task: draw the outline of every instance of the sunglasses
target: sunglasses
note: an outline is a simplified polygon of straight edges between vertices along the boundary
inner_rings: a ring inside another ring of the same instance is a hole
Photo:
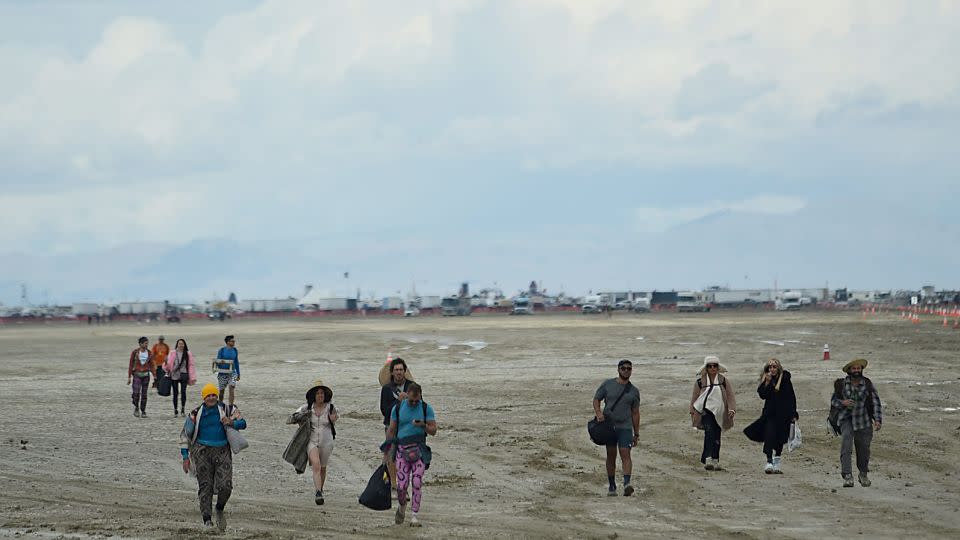
[[[622,366],[618,369],[622,370],[631,371],[632,369],[632,367],[628,366]]]
[[[712,364],[706,364],[706,367],[709,368],[718,368],[719,366],[719,365],[714,363]]]

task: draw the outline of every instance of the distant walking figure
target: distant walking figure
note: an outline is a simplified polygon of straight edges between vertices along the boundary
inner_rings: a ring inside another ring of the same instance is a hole
[[[232,335],[228,335],[224,338],[225,346],[218,350],[217,356],[213,363],[214,370],[217,375],[219,398],[222,402],[224,398],[224,389],[229,386],[229,404],[234,406],[235,396],[235,389],[240,378],[240,365],[238,357],[238,351],[235,347],[235,337]]]
[[[689,412],[691,416],[693,426],[704,431],[703,449],[700,460],[706,470],[722,470],[719,461],[722,432],[733,427],[736,410],[735,394],[729,380],[722,374],[728,371],[720,362],[718,356],[706,356],[703,365],[697,373],[698,377],[695,382],[691,399]]]
[[[146,409],[148,392],[150,385],[150,376],[156,374],[152,353],[147,347],[149,338],[141,337],[138,341],[138,347],[132,351],[129,358],[128,373],[128,385],[132,385],[132,401],[134,409],[133,413],[135,417],[147,418]]]
[[[194,385],[196,381],[196,372],[194,356],[190,351],[185,340],[181,338],[177,340],[174,350],[169,353],[164,364],[164,369],[171,379],[172,398],[175,417],[178,413],[178,396],[180,401],[179,415],[185,416],[186,389],[188,385]]]
[[[766,456],[765,474],[782,474],[781,465],[781,455],[790,433],[790,425],[798,419],[795,391],[792,385],[790,372],[783,369],[779,360],[772,358],[764,364],[757,390],[759,397],[764,400],[764,405],[760,418],[744,429],[745,436],[754,441],[763,443],[763,451]]]

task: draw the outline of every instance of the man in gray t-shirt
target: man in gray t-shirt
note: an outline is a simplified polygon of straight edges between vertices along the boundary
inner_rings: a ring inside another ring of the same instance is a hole
[[[628,360],[621,360],[618,364],[618,377],[604,381],[596,391],[593,401],[593,406],[597,420],[601,422],[608,420],[613,423],[617,438],[617,443],[606,447],[606,466],[609,484],[608,496],[617,496],[616,483],[615,484],[616,457],[619,452],[623,469],[624,496],[631,496],[635,490],[630,483],[632,471],[631,449],[638,443],[639,411],[640,396],[638,389],[629,382],[632,371],[632,363]],[[601,401],[605,406],[601,412]]]

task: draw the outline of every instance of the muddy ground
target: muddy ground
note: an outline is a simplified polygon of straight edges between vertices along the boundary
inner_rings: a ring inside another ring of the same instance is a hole
[[[522,317],[491,315],[464,318],[192,321],[181,325],[5,325],[0,332],[0,536],[186,538],[201,535],[195,482],[181,472],[176,438],[183,421],[173,417],[170,399],[150,394],[147,419],[133,418],[125,369],[137,336],[185,338],[206,366],[227,333],[237,334],[243,371],[237,401],[248,420],[250,448],[237,456],[227,538],[367,537],[430,538],[577,538],[729,536],[764,538],[876,537],[956,538],[960,531],[960,474],[956,448],[960,439],[960,377],[955,369],[960,333],[931,320],[915,326],[892,315],[801,313],[618,314],[612,318],[571,314]],[[426,475],[421,529],[394,526],[392,512],[373,512],[358,505],[357,497],[379,459],[377,445],[382,441],[376,374],[389,349],[406,358],[438,414],[439,435],[431,441],[435,461]],[[873,439],[872,487],[840,488],[838,442],[825,427],[831,383],[846,360],[864,355],[886,409],[884,428]],[[634,497],[607,498],[602,449],[591,444],[584,432],[593,392],[604,378],[615,376],[616,358],[632,358],[642,399],[640,445],[634,451]],[[342,414],[323,507],[314,505],[309,474],[298,476],[280,457],[293,431],[283,420],[301,402],[308,383],[319,376],[329,383]],[[764,475],[761,446],[748,441],[739,430],[758,416],[762,404],[754,389],[763,360],[777,356],[794,376],[805,445],[785,458],[783,476]],[[704,472],[698,460],[703,436],[690,427],[686,408],[695,373],[705,354],[719,354],[738,393],[738,424],[723,436],[722,472]],[[200,385],[214,379],[207,369],[200,369],[200,383],[190,389],[190,403],[197,404]],[[823,343],[830,343],[833,360],[821,361]]]

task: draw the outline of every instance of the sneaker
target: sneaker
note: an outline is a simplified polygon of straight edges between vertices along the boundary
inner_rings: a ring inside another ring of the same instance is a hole
[[[610,497],[614,497],[619,496],[615,487],[611,487],[608,489],[607,496]]]
[[[416,513],[412,514],[411,519],[409,525],[412,527],[421,527],[421,523],[420,523],[416,514],[414,514]]]
[[[220,532],[224,532],[226,530],[227,522],[225,515],[224,510],[220,509],[216,509],[215,516],[216,514],[216,522],[217,528]]]
[[[706,458],[704,464],[704,469],[710,471],[714,470],[715,466],[712,458]]]
[[[323,505],[325,501],[324,502],[324,498],[322,490],[317,490],[315,494],[315,503],[318,505]]]
[[[143,418],[147,418],[148,415],[147,414],[145,410],[141,412],[140,417]]]
[[[177,417],[179,416],[179,413],[177,409],[174,410],[174,415],[172,416]]]
[[[213,526],[213,522],[211,521],[211,517],[208,515],[204,515],[203,518],[203,527],[206,528],[212,528]]]
[[[395,516],[395,524],[402,524],[404,520],[405,514],[405,505],[398,505],[397,510]]]
[[[185,411],[181,411],[180,414],[181,417],[185,417]]]
[[[718,459],[714,459],[713,462],[713,470],[716,471],[722,471],[723,469],[720,464]]]
[[[850,476],[844,476],[843,487],[846,488],[850,487],[854,487],[854,481],[852,475],[848,475]]]
[[[781,465],[781,457],[776,455],[773,459],[773,464],[772,462],[773,468],[773,474],[782,474]]]
[[[870,487],[871,483],[866,473],[861,472],[858,476],[859,483],[864,487]],[[851,482],[852,484],[852,480],[851,478]]]
[[[774,467],[773,463],[769,462],[765,464],[764,471],[767,474],[772,474],[774,471]]]
[[[140,417],[140,413],[139,409],[135,408],[133,412],[133,415],[136,417]]]
[[[623,496],[627,496],[627,497],[631,496],[634,492],[635,491],[633,486],[629,484],[624,487],[624,489]]]

